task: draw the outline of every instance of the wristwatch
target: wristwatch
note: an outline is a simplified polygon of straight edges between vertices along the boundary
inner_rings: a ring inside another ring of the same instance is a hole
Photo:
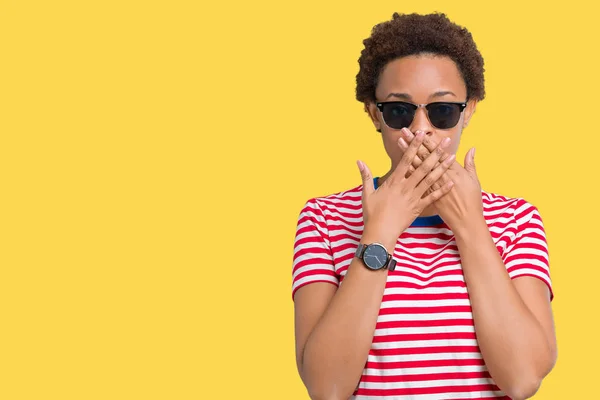
[[[378,270],[387,268],[390,271],[394,271],[396,266],[396,262],[383,245],[379,243],[366,244],[360,243],[354,256],[362,260],[366,267],[371,270]]]

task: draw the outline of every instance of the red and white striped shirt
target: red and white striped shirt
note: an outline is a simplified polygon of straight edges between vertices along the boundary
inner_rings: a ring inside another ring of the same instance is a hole
[[[395,271],[389,272],[370,351],[359,385],[351,399],[462,399],[507,398],[490,377],[478,347],[469,297],[460,261],[460,257],[453,233],[439,216],[419,217],[398,239],[393,255],[397,263]],[[361,185],[347,191],[308,200],[299,215],[294,248],[292,297],[301,286],[316,282],[327,282],[337,286],[342,283],[348,267],[353,258],[363,231]],[[533,276],[545,282],[552,293],[547,246],[543,224],[537,208],[521,198],[510,198],[482,191],[484,215],[494,241],[510,277]]]

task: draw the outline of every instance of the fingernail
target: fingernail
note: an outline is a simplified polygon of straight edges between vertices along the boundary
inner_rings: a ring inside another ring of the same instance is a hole
[[[411,134],[409,130],[407,129],[409,128],[403,128],[402,131],[403,131],[403,135],[408,138],[410,138]]]
[[[476,150],[474,146],[472,153],[472,154],[473,160],[475,156],[475,152]]]
[[[453,154],[445,160],[445,163],[446,165],[450,165],[455,159],[455,155]]]
[[[443,147],[446,147],[450,142],[451,141],[450,138],[447,137],[443,139],[442,144]]]
[[[422,139],[424,136],[424,132],[422,131],[417,131],[416,136],[418,139]]]
[[[400,146],[405,149],[409,146],[407,144],[406,141],[402,138],[400,138],[399,141]]]

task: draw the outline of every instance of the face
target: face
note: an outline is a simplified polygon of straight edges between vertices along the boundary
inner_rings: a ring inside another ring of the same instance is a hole
[[[466,85],[455,63],[448,57],[430,55],[406,56],[405,57],[389,62],[382,71],[376,91],[376,101],[380,102],[395,101],[402,101],[415,104],[425,104],[433,102],[465,102],[467,93]],[[451,138],[451,144],[447,150],[450,154],[455,154],[458,148],[462,131],[469,121],[475,109],[476,101],[471,99],[462,113],[456,126],[448,129],[439,129],[430,123],[426,108],[418,108],[411,124],[408,128],[414,133],[420,130],[424,132],[438,144],[446,137]],[[384,122],[382,115],[375,104],[371,103],[365,105],[376,128],[381,130],[384,147],[394,166],[399,162],[404,152],[398,145],[398,140],[401,136],[401,130],[388,127]]]

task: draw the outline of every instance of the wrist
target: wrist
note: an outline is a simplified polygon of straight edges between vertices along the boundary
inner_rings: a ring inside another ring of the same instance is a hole
[[[455,225],[457,227],[452,227],[452,231],[457,239],[470,240],[477,240],[477,238],[481,238],[483,234],[489,234],[489,229],[485,220],[483,214],[478,214],[472,217],[465,218],[463,223]]]

